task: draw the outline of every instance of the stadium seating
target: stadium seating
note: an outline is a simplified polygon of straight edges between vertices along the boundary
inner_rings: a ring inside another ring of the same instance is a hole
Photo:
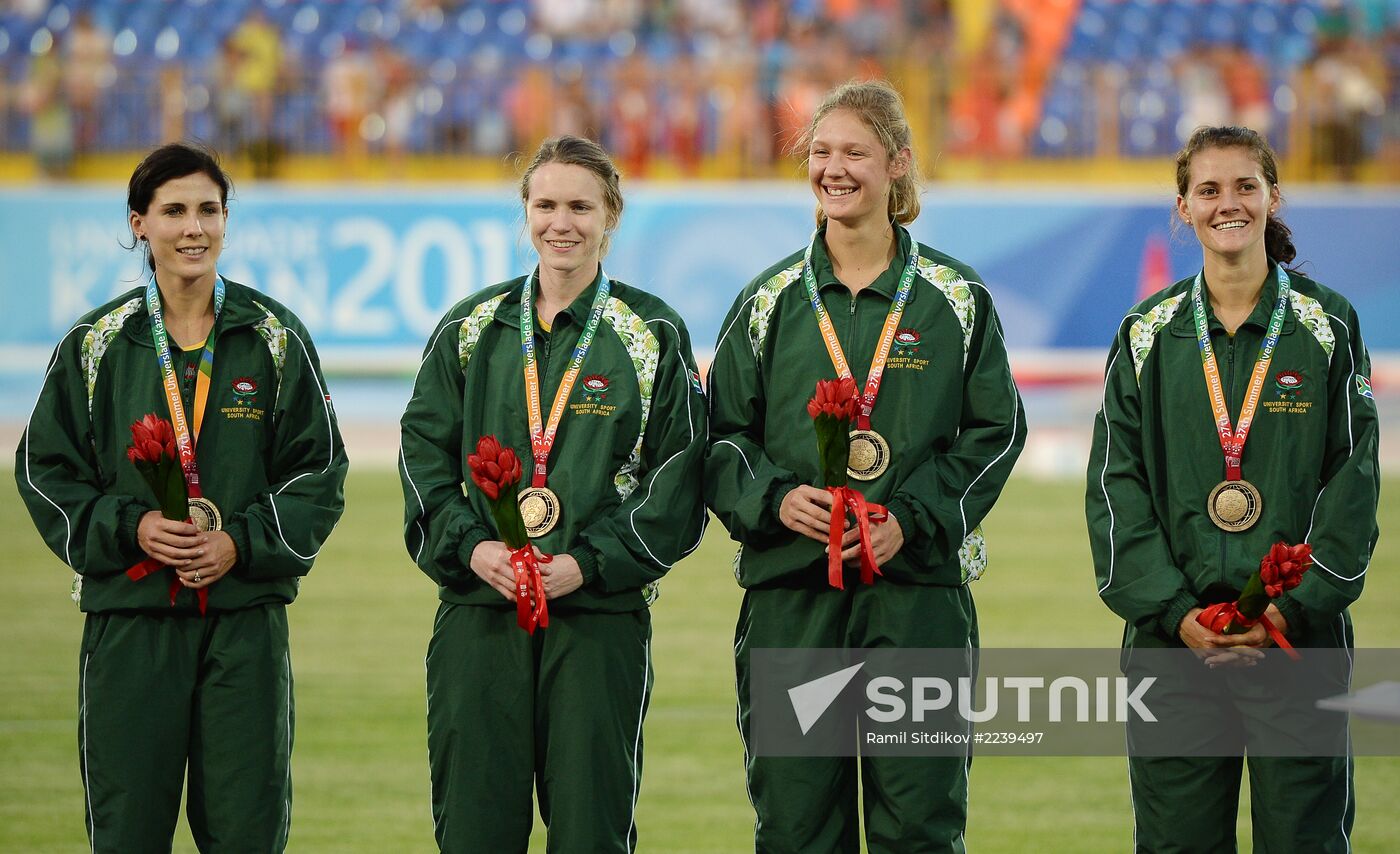
[[[203,86],[206,94],[228,83],[214,76],[222,45],[256,9],[278,30],[292,76],[276,100],[275,133],[301,151],[329,151],[333,143],[323,114],[322,73],[330,61],[346,50],[365,50],[382,41],[421,72],[408,139],[411,150],[438,150],[481,120],[491,125],[509,112],[502,99],[524,69],[536,64],[583,74],[599,105],[610,103],[613,67],[636,51],[660,68],[653,76],[658,94],[664,91],[666,66],[713,45],[700,32],[669,32],[649,24],[629,33],[593,33],[572,37],[542,29],[529,0],[465,0],[438,4],[397,0],[58,0],[42,15],[27,17],[8,5],[0,8],[0,75],[12,87],[28,77],[35,52],[50,41],[59,52],[81,12],[111,37],[111,59],[117,78],[102,97],[99,129],[89,149],[124,150],[157,143],[159,102],[156,81],[165,64],[180,63],[187,86]],[[1027,151],[1041,157],[1079,157],[1092,155],[1161,156],[1179,146],[1181,126],[1192,115],[1182,83],[1182,66],[1201,51],[1238,48],[1261,64],[1272,96],[1314,52],[1323,0],[1081,0],[1049,76],[1036,82],[1039,114],[1028,116]],[[0,124],[0,147],[17,152],[27,148],[27,119],[12,103]],[[191,97],[185,120],[188,131],[211,131],[212,98]],[[1271,138],[1281,146],[1290,120],[1288,98],[1272,98]],[[789,14],[804,21],[819,15],[822,3],[790,4]],[[752,84],[766,93],[772,89],[771,76],[758,73]],[[789,63],[781,49],[761,46],[757,53]],[[485,129],[488,139],[500,136],[499,130]]]

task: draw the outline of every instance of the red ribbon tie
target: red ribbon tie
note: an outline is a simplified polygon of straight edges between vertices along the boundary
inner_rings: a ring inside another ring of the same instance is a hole
[[[863,584],[873,584],[874,576],[882,574],[876,562],[870,538],[870,525],[883,523],[888,515],[885,506],[868,502],[857,489],[844,487],[826,487],[833,497],[829,533],[828,556],[828,580],[831,587],[844,590],[842,555],[847,510],[855,516],[859,533],[860,578]]]
[[[1266,615],[1262,615],[1256,620],[1250,620],[1243,615],[1234,602],[1226,602],[1212,605],[1204,609],[1198,616],[1197,621],[1202,625],[1219,634],[1223,633],[1232,625],[1247,629],[1262,621],[1266,631],[1278,647],[1284,651],[1292,660],[1297,661],[1302,658]]]
[[[542,554],[536,559],[533,547],[528,544],[520,548],[511,550],[508,559],[514,571],[516,586],[517,624],[532,636],[537,627],[548,627],[548,612],[546,598],[539,564],[552,562],[552,555]]]

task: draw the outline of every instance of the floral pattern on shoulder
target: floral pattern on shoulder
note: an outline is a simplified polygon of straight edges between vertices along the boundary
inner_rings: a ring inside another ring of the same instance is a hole
[[[603,317],[623,342],[633,366],[638,385],[641,408],[641,418],[637,438],[628,460],[615,475],[613,484],[624,501],[639,484],[636,473],[640,466],[643,440],[645,436],[653,398],[654,383],[659,363],[660,342],[643,320],[626,303],[615,297],[610,297],[603,311]]]
[[[1295,289],[1290,291],[1290,300],[1296,319],[1307,328],[1324,351],[1330,363],[1335,348],[1336,340],[1329,318],[1320,302],[1299,292]]]
[[[1129,331],[1130,344],[1136,376],[1140,379],[1141,371],[1155,343],[1158,334],[1171,320],[1188,295],[1183,293],[1164,300],[1133,323]]]
[[[985,540],[982,529],[979,524],[964,540],[961,545],[958,553],[961,572],[961,579],[964,584],[980,579],[985,573],[988,563]]]
[[[505,297],[504,293],[482,303],[475,307],[461,323],[458,338],[458,353],[461,369],[465,371],[483,330],[494,318],[495,312]]]
[[[122,328],[127,320],[143,306],[142,297],[135,297],[97,320],[83,337],[81,347],[81,362],[86,382],[87,397],[89,416],[91,414],[97,379],[101,361],[112,339]]]
[[[750,341],[756,359],[759,358],[767,333],[772,314],[776,307],[779,296],[789,286],[800,279],[803,265],[801,261],[781,271],[762,284],[756,293],[750,313],[749,325]]]
[[[970,352],[971,342],[976,316],[976,303],[971,285],[954,269],[940,264],[920,255],[917,262],[917,269],[920,276],[938,288],[947,300],[957,318],[963,334],[964,366]]]
[[[253,304],[264,313],[264,318],[253,325],[256,332],[263,338],[273,362],[278,391],[274,395],[274,407],[280,395],[281,381],[286,360],[287,338],[287,330],[271,310],[254,299]]]

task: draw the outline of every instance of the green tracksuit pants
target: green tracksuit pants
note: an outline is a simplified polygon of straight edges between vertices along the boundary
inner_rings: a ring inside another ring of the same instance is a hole
[[[870,854],[924,854],[928,852],[963,852],[970,757],[763,757],[750,754],[749,661],[752,650],[762,648],[977,648],[977,614],[968,588],[897,584],[878,578],[873,586],[848,582],[846,591],[831,588],[753,589],[746,592],[739,617],[735,643],[740,732],[744,742],[749,796],[756,810],[755,847],[762,854],[859,854],[860,840],[857,772],[863,796],[866,846]]]
[[[79,755],[86,796],[87,829],[94,853],[141,854],[170,851],[183,788],[188,774],[187,820],[201,852],[280,852],[285,849],[290,823],[291,797],[290,760],[294,714],[285,607],[279,604],[198,616],[167,616],[142,613],[96,613],[87,615],[80,653],[79,712]]]
[[[436,839],[442,852],[509,854],[527,851],[533,816],[532,791],[537,791],[550,854],[632,852],[636,844],[635,812],[642,766],[642,726],[652,686],[649,612],[603,613],[551,613],[549,625],[531,636],[517,626],[515,609],[443,603],[439,608],[427,656],[428,740]]]
[[[1262,854],[1347,852],[1356,811],[1351,756],[1208,756],[1227,728],[1235,737],[1226,739],[1232,746],[1258,732],[1277,738],[1306,730],[1306,740],[1313,741],[1324,735],[1346,746],[1345,720],[1337,719],[1338,732],[1318,734],[1316,727],[1329,725],[1315,716],[1287,714],[1274,696],[1251,689],[1247,680],[1232,691],[1229,674],[1203,691],[1201,678],[1160,679],[1151,706],[1159,720],[1168,715],[1175,721],[1173,741],[1186,756],[1135,756],[1134,745],[1145,745],[1153,754],[1163,752],[1138,720],[1129,720],[1129,772],[1133,805],[1135,850],[1144,854],[1218,854],[1237,851],[1236,822],[1242,773],[1247,764],[1250,789],[1253,850]],[[1308,648],[1353,648],[1350,621],[1342,614],[1331,624],[1290,640],[1306,657]],[[1350,690],[1344,674],[1333,683],[1304,686],[1318,699]],[[1138,634],[1129,641],[1133,649],[1160,648],[1165,645],[1156,635]],[[1182,732],[1195,733],[1195,743],[1183,740]]]

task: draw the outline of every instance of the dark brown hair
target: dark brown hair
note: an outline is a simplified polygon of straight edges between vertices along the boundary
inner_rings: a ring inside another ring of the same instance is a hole
[[[217,154],[211,149],[197,142],[176,142],[161,146],[146,156],[136,168],[129,179],[127,205],[129,213],[146,214],[156,191],[168,181],[200,173],[209,177],[220,189],[221,206],[226,207],[232,188],[231,181],[220,165]],[[155,271],[155,264],[148,244],[136,239],[133,232],[133,248],[138,244],[143,246],[147,264],[151,270]]]
[[[1266,182],[1274,189],[1278,189],[1278,169],[1275,154],[1260,134],[1248,128],[1239,126],[1204,126],[1196,129],[1176,156],[1176,182],[1179,197],[1185,198],[1189,189],[1191,160],[1198,152],[1212,148],[1229,148],[1236,147],[1246,149],[1258,165]],[[1271,213],[1267,217],[1265,229],[1265,249],[1268,257],[1278,263],[1287,265],[1293,262],[1297,254],[1291,238],[1291,231],[1281,219]]]

